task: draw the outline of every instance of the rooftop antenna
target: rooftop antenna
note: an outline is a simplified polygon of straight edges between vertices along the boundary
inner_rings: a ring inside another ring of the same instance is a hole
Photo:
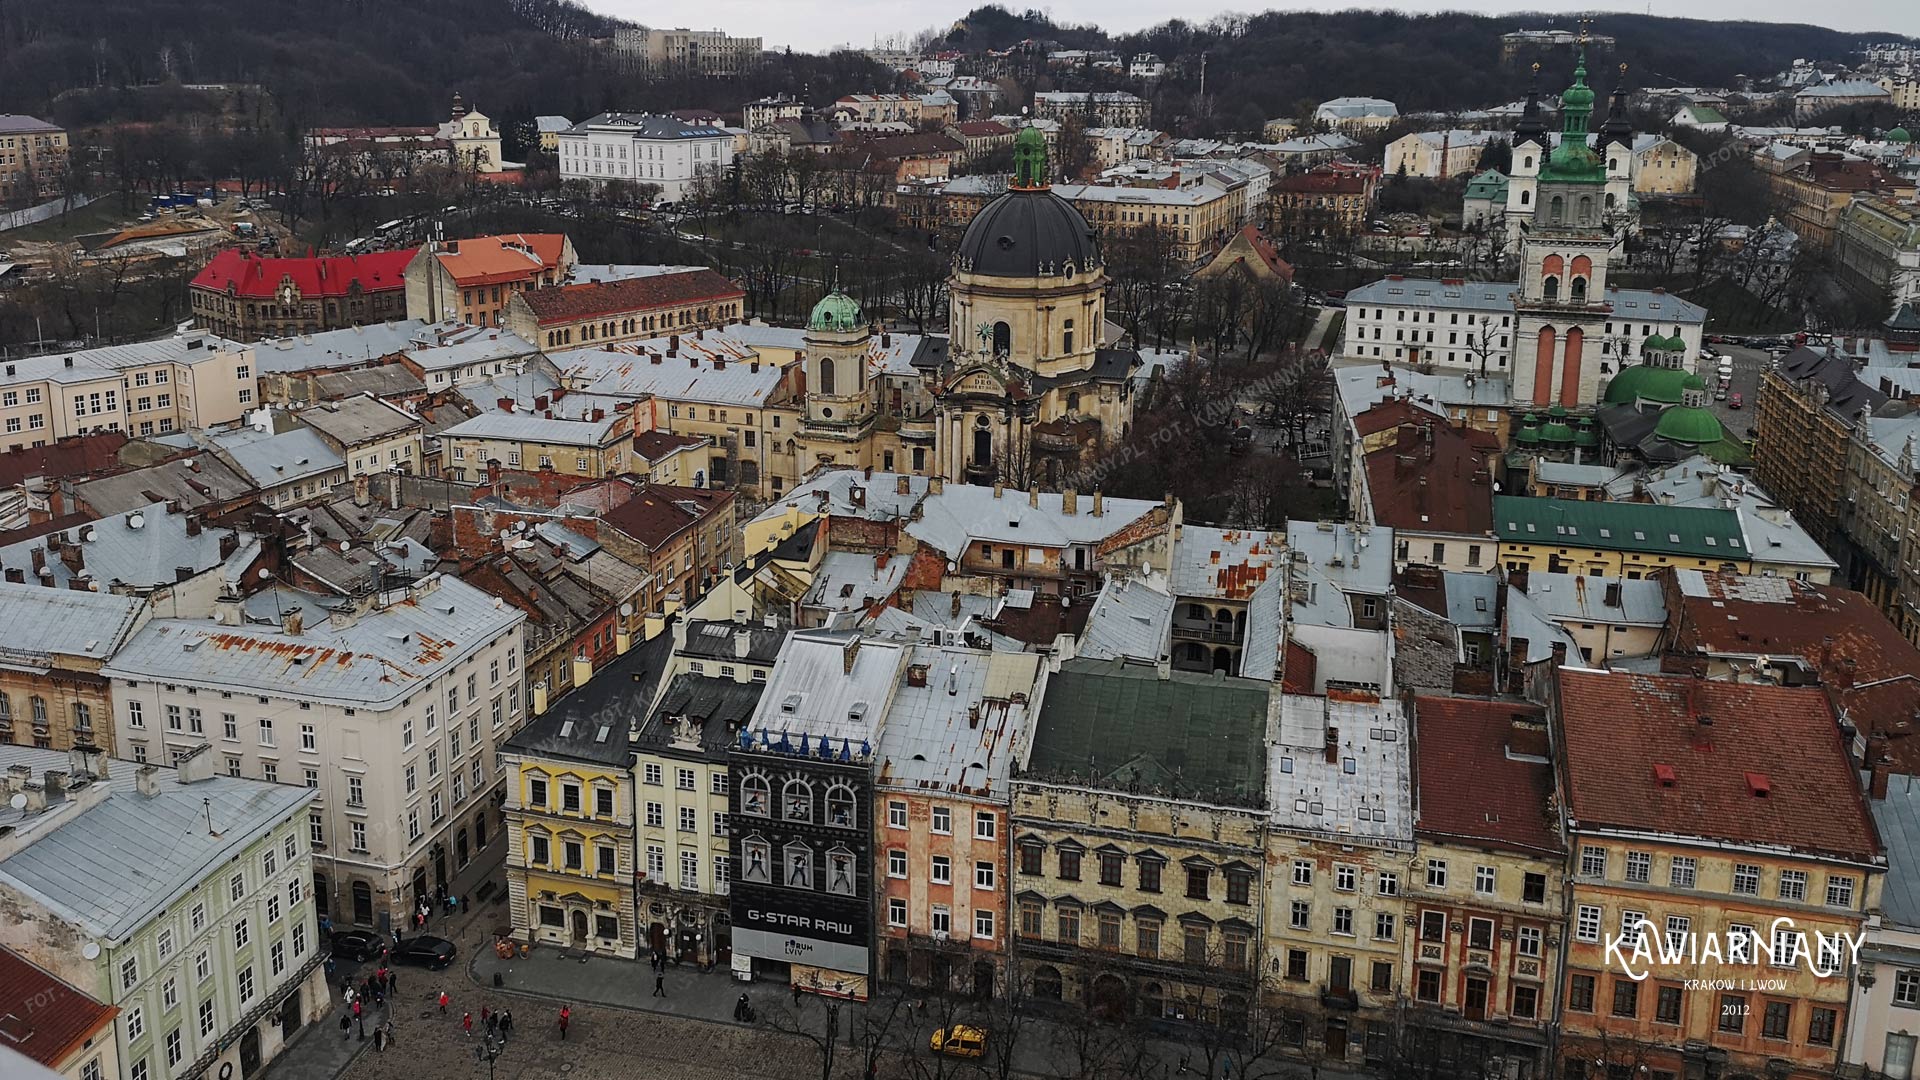
[[[203,798],[203,810],[206,818],[208,834],[215,838],[222,838],[223,834],[214,827],[211,814],[211,805],[210,798]]]

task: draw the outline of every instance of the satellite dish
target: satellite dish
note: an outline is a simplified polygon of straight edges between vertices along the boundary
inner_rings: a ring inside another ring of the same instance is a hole
[[[258,570],[258,577],[263,580],[269,579],[272,576],[270,568],[263,567]]]
[[[83,957],[88,960],[92,960],[97,959],[101,952],[98,942],[90,942],[83,946],[82,953]]]
[[[351,547],[351,542],[346,540],[340,542],[339,549],[343,554],[349,551]]]
[[[16,793],[10,798],[9,805],[16,810],[24,810],[27,804],[27,796],[23,793]]]
[[[633,605],[630,603],[623,603],[619,610],[619,614],[624,618],[630,617],[633,613]]]

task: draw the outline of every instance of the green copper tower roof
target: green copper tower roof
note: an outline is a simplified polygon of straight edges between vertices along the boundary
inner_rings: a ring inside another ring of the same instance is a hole
[[[1720,422],[1709,409],[1695,407],[1677,406],[1664,410],[1655,429],[1656,435],[1669,441],[1694,445],[1717,443],[1724,438],[1724,430]]]
[[[1014,170],[1011,187],[1024,189],[1040,189],[1048,186],[1047,155],[1044,134],[1037,128],[1031,125],[1022,129],[1016,137],[1013,150]]]
[[[1595,95],[1586,83],[1586,53],[1584,43],[1580,49],[1573,82],[1561,95],[1561,137],[1549,155],[1540,175],[1542,181],[1585,183],[1604,183],[1606,178],[1600,157],[1588,146],[1589,126]]]
[[[813,308],[808,321],[808,330],[844,332],[855,330],[861,325],[862,313],[858,303],[836,288],[822,298]]]

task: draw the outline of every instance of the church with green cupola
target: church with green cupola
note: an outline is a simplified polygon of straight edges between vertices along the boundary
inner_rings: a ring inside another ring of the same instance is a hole
[[[1103,343],[1107,275],[1094,229],[1074,206],[1051,190],[1046,145],[1040,130],[1028,126],[1015,139],[1013,172],[1007,191],[977,213],[956,248],[949,280],[949,335],[915,351],[905,382],[889,359],[891,345],[854,300],[835,288],[811,312],[804,340],[800,429],[793,442],[800,474],[825,466],[895,469],[961,482],[1051,488],[1065,483],[1086,457],[1125,432],[1132,418],[1132,379],[1142,363],[1137,350]]]

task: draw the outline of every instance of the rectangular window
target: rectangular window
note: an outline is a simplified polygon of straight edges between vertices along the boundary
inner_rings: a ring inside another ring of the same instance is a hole
[[[1746,1012],[1748,1007],[1747,1000],[1743,995],[1723,994],[1720,998],[1720,1006],[1717,1025],[1719,1031],[1737,1035],[1743,1031]]]
[[[1336,865],[1335,870],[1335,879],[1334,886],[1336,890],[1346,892],[1356,891],[1358,867],[1347,865]]]
[[[1679,889],[1691,889],[1695,887],[1697,872],[1697,863],[1695,858],[1691,857],[1676,856],[1671,859],[1670,870],[1670,886]]]
[[[1064,848],[1059,851],[1057,858],[1058,866],[1058,878],[1061,880],[1080,881],[1081,851]]]
[[[1897,972],[1894,977],[1892,998],[1894,1004],[1914,1008],[1920,1008],[1920,970],[1905,969]]]
[[[899,801],[890,801],[888,805],[888,828],[905,829],[908,825],[907,803]]]
[[[932,808],[930,829],[933,833],[945,835],[951,834],[951,811],[949,807],[936,806]]]
[[[1375,918],[1374,937],[1376,941],[1389,942],[1395,940],[1396,926],[1396,916],[1391,913],[1379,912]]]
[[[1310,887],[1312,883],[1314,870],[1314,864],[1309,860],[1295,859],[1292,865],[1292,883],[1297,886]]]
[[[1652,857],[1650,853],[1645,852],[1629,851],[1626,856],[1625,878],[1628,882],[1641,883],[1647,883],[1650,879]]]
[[[1477,894],[1491,894],[1496,891],[1496,872],[1494,866],[1480,865],[1475,867],[1475,878],[1474,889]]]
[[[1289,924],[1292,929],[1308,929],[1310,920],[1310,903],[1302,900],[1295,900],[1290,903],[1290,913]]]
[[[896,927],[903,927],[907,925],[908,913],[907,903],[905,899],[896,897],[888,899],[888,925]]]
[[[974,835],[976,839],[993,840],[997,835],[997,815],[989,811],[976,811]]]
[[[1447,863],[1443,860],[1428,859],[1426,865],[1427,888],[1442,889],[1446,888],[1448,872]]]
[[[1545,902],[1546,884],[1546,876],[1541,873],[1529,872],[1524,875],[1523,882],[1523,902],[1536,904]]]
[[[1679,986],[1662,986],[1657,988],[1656,998],[1655,1021],[1662,1024],[1679,1025],[1683,1012],[1683,991]]]
[[[1595,977],[1590,975],[1575,974],[1570,977],[1567,1009],[1574,1012],[1589,1013],[1594,1011],[1595,988]]]
[[[1116,852],[1101,852],[1097,854],[1099,881],[1103,886],[1117,886],[1121,884],[1124,856]]]
[[[1543,934],[1539,927],[1529,926],[1523,926],[1516,929],[1516,951],[1519,956],[1536,957],[1541,956]]]
[[[1758,895],[1761,870],[1760,866],[1754,864],[1734,863],[1731,892],[1742,895]]]
[[[1395,896],[1399,895],[1397,872],[1381,872],[1378,877],[1377,894],[1381,896]]]
[[[1353,936],[1353,909],[1346,907],[1336,906],[1333,910],[1333,921],[1332,932],[1337,935],[1348,936]]]
[[[1807,1040],[1809,1044],[1821,1046],[1833,1046],[1837,1024],[1837,1010],[1819,1006],[1811,1007]]]
[[[1784,900],[1804,902],[1806,898],[1807,875],[1804,871],[1784,870],[1780,872],[1779,898]]]
[[[904,850],[892,849],[887,852],[888,877],[902,879],[907,878],[908,870],[908,863],[907,854]]]
[[[1849,876],[1829,875],[1826,894],[1826,904],[1833,907],[1851,908],[1853,903],[1855,880]]]
[[[975,868],[974,888],[978,890],[992,890],[995,886],[996,876],[994,863],[987,861],[976,861]]]
[[[1617,1017],[1632,1018],[1637,1014],[1637,1002],[1638,984],[1624,977],[1616,977],[1613,982],[1613,991],[1612,1014]]]
[[[951,884],[951,859],[947,856],[932,856],[930,860],[930,879],[933,884]]]
[[[1784,1040],[1788,1038],[1791,1025],[1792,1005],[1786,1002],[1770,1001],[1764,1006],[1762,1021],[1762,1036],[1767,1039]]]

